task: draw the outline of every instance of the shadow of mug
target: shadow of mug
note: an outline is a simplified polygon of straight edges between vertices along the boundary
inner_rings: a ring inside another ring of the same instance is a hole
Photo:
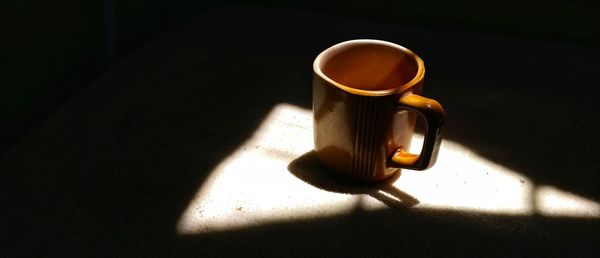
[[[312,150],[293,160],[288,166],[288,171],[301,180],[317,188],[331,192],[347,194],[363,194],[368,195],[380,201],[389,207],[394,208],[400,208],[405,209],[419,204],[419,200],[412,196],[402,191],[393,185],[400,175],[400,172],[383,181],[366,185],[362,183],[353,182],[330,171],[322,165],[314,150]]]

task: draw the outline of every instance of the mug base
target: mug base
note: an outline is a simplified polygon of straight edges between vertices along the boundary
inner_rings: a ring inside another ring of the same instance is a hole
[[[393,169],[388,173],[379,177],[359,177],[345,173],[339,172],[335,170],[328,168],[325,166],[328,173],[332,174],[336,179],[350,182],[356,184],[367,185],[371,185],[392,182],[396,181],[401,175],[401,169]]]

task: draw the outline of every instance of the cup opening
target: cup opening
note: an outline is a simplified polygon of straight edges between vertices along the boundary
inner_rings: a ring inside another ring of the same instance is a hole
[[[337,44],[323,51],[315,60],[314,69],[317,74],[329,81],[333,84],[345,90],[352,89],[362,92],[370,92],[377,91],[390,93],[398,89],[404,89],[413,85],[423,77],[424,71],[423,61],[415,54],[411,51],[401,46],[388,42],[377,40],[352,40]]]

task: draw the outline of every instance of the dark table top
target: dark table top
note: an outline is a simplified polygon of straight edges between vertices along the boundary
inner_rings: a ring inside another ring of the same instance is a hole
[[[597,130],[599,126],[600,49],[460,31],[425,29],[289,10],[246,6],[228,5],[209,10],[184,27],[166,33],[125,58],[52,115],[0,159],[0,199],[3,205],[0,256],[279,256],[486,256],[600,256],[597,241],[600,236],[600,166],[597,161],[600,144]],[[440,161],[432,170],[420,173],[404,171],[390,190],[341,185],[329,180],[314,182],[306,167],[313,163],[310,151],[311,66],[315,55],[332,44],[354,38],[373,38],[396,42],[420,54],[427,67],[425,95],[441,101],[448,115]],[[218,223],[220,230],[209,230],[208,223]],[[193,218],[191,223],[181,222],[185,216]],[[262,152],[248,149],[274,147]],[[219,214],[221,208],[235,208]],[[420,203],[407,205],[413,198]]]

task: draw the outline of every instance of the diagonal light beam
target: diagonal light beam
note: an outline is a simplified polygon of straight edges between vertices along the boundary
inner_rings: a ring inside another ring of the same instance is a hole
[[[380,209],[397,204],[401,206],[415,206],[411,209],[438,209],[512,215],[534,215],[600,218],[600,203],[548,186],[536,186],[525,176],[479,156],[466,147],[451,141],[444,141],[436,165],[427,171],[420,172],[405,170],[396,181],[380,190],[366,189],[354,189],[338,185],[334,182],[326,182],[322,185],[311,185],[289,171],[288,166],[295,159],[312,150],[313,146],[311,111],[287,104],[280,104],[275,106],[252,136],[227,158],[217,165],[195,195],[177,223],[176,229],[179,234],[198,234],[258,226],[264,224],[308,218],[326,217],[350,212],[358,207],[362,209]],[[413,146],[420,146],[419,137],[415,137]]]

